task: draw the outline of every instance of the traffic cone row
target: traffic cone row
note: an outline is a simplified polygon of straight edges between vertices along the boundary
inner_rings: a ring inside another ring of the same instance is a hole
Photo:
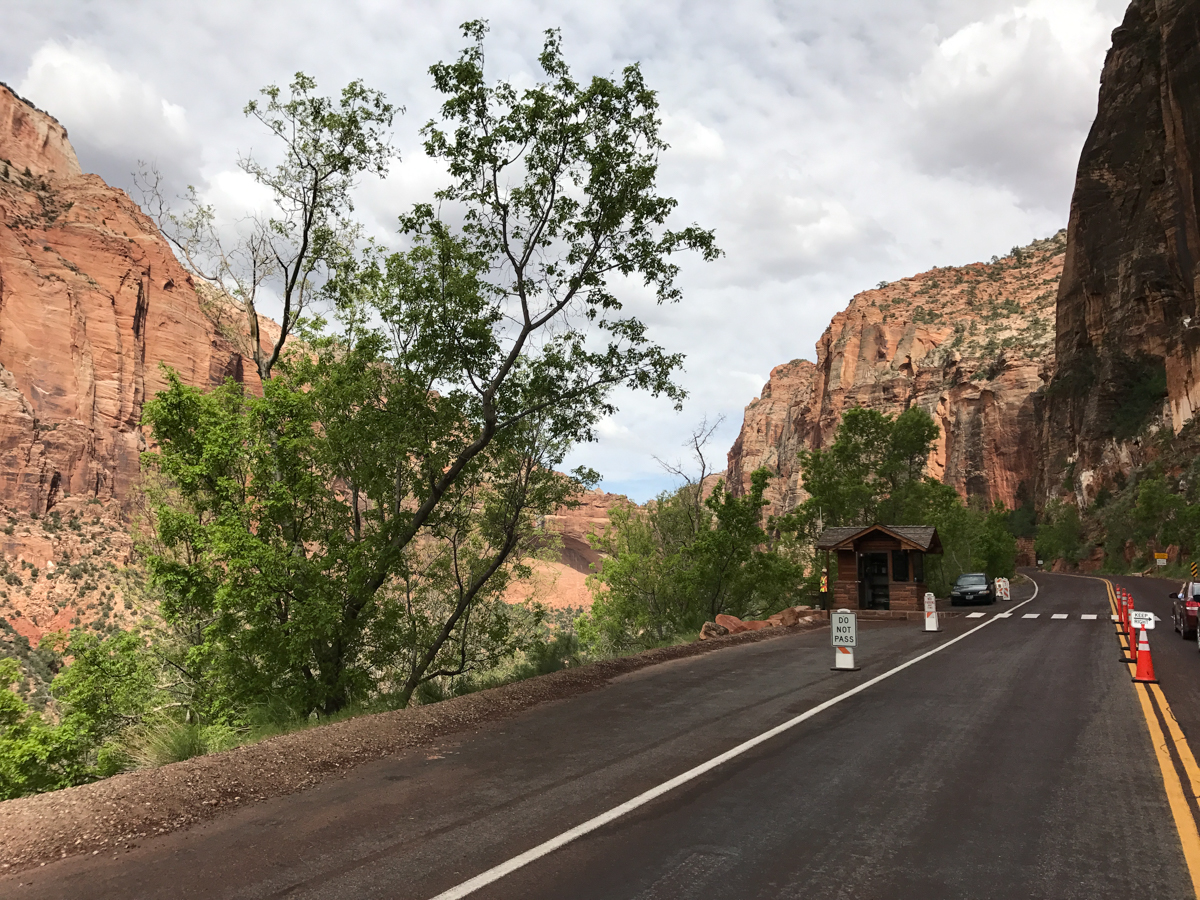
[[[1125,634],[1128,638],[1128,656],[1122,654],[1122,662],[1135,664],[1136,668],[1132,680],[1137,683],[1158,683],[1155,675],[1146,627],[1135,629],[1132,624],[1133,598],[1122,588],[1116,586],[1117,614],[1118,619],[1117,628],[1118,634]]]
[[[1118,616],[1119,620],[1117,630],[1118,635],[1127,637],[1128,649],[1122,651],[1121,661],[1131,663],[1136,662],[1136,654],[1137,650],[1136,643],[1130,624],[1130,612],[1132,608],[1132,598],[1120,587],[1116,588],[1117,596]]]

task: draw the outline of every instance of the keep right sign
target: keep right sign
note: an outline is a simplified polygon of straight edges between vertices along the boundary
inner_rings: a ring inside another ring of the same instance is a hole
[[[1134,610],[1130,612],[1130,620],[1133,628],[1138,629],[1143,627],[1147,630],[1153,630],[1155,622],[1157,618],[1152,612],[1146,611]]]

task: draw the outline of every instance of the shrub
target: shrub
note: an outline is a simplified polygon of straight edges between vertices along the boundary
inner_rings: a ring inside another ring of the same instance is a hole
[[[129,739],[126,749],[127,754],[132,763],[139,767],[154,767],[187,760],[210,752],[207,729],[203,726],[166,719],[157,723],[143,727]]]

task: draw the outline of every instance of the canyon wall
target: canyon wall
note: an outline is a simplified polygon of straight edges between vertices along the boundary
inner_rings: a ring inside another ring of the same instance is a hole
[[[935,269],[855,295],[846,309],[836,315],[816,345],[816,363],[798,359],[775,368],[759,397],[746,408],[742,429],[728,455],[728,478],[734,492],[746,491],[752,471],[764,465],[778,476],[769,487],[770,513],[787,512],[805,499],[797,459],[798,451],[830,445],[844,409],[860,405],[894,415],[915,404],[932,414],[940,432],[930,462],[931,471],[969,498],[1003,502],[1011,508],[1031,496],[1037,473],[1038,393],[1052,370],[1054,302],[1067,244],[1064,232],[986,263]]]
[[[252,371],[202,312],[191,277],[181,268],[158,229],[125,194],[94,175],[82,174],[62,126],[0,85],[0,424],[0,503],[20,513],[44,515],[67,495],[86,495],[102,500],[125,499],[136,477],[144,441],[139,426],[143,402],[163,385],[159,363],[167,363],[191,384],[216,383],[228,376],[253,378]]]
[[[1103,70],[1097,116],[1082,151],[1069,218],[1067,255],[1057,300],[1056,373],[1048,391],[1041,438],[1044,449],[1039,495],[1073,492],[1086,505],[1103,484],[1124,475],[1137,463],[1145,435],[1162,426],[1178,432],[1200,406],[1200,311],[1197,307],[1197,261],[1200,256],[1197,167],[1200,158],[1200,5],[1190,0],[1133,0],[1117,30]]]

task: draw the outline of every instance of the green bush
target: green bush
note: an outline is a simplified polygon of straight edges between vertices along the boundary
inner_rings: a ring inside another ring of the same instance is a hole
[[[1078,508],[1074,503],[1051,500],[1044,509],[1035,544],[1038,557],[1049,563],[1059,558],[1071,563],[1077,562],[1084,556],[1085,542],[1085,535]]]
[[[700,482],[688,484],[674,492],[661,494],[648,510],[615,509],[610,516],[610,528],[602,535],[594,535],[595,546],[607,556],[601,572],[589,578],[595,600],[590,611],[577,625],[581,644],[592,654],[607,655],[649,648],[676,640],[682,634],[698,631],[705,622],[724,612],[741,618],[760,618],[796,602],[804,573],[784,544],[770,539],[762,517],[769,471],[761,469],[752,474],[751,490],[743,497],[733,497],[722,481],[708,498],[702,498]]]
[[[134,765],[141,767],[154,767],[182,761],[210,752],[206,732],[203,726],[166,719],[160,722],[145,726],[129,738],[127,753]]]

